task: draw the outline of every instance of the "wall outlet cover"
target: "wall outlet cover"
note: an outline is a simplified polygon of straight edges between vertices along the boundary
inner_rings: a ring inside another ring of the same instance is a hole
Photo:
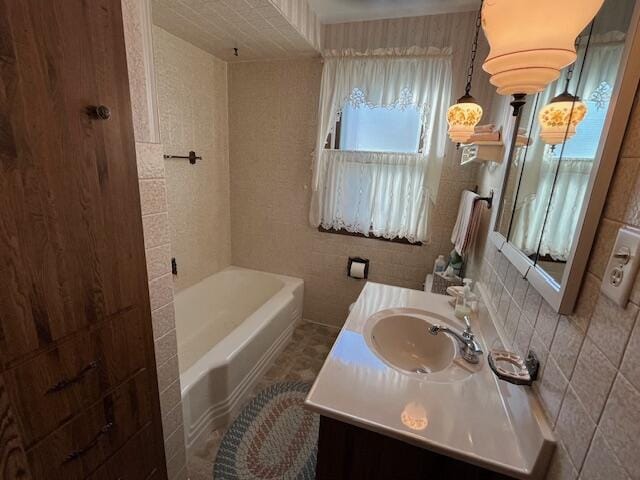
[[[601,290],[604,294],[618,305],[624,308],[627,304],[632,289],[634,284],[640,263],[640,229],[629,227],[623,227],[618,232],[617,238],[604,274],[601,286]]]

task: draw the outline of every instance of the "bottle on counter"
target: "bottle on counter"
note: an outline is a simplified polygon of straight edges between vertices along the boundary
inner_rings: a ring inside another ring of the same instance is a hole
[[[434,264],[433,273],[443,273],[447,267],[447,261],[445,260],[444,255],[439,255]]]
[[[457,318],[462,320],[466,316],[470,316],[472,312],[471,304],[475,296],[471,290],[472,279],[466,277],[463,281],[464,286],[462,295],[458,295],[457,299],[454,313]]]

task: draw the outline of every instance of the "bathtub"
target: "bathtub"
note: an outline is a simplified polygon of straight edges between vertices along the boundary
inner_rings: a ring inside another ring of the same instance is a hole
[[[301,320],[304,288],[302,279],[234,267],[230,267],[176,294],[175,301],[177,342],[186,443],[189,450],[202,434],[225,425],[230,421],[246,395],[286,345],[297,323]]]

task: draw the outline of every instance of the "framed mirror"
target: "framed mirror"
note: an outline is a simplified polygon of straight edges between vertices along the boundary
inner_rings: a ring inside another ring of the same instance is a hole
[[[506,158],[498,212],[494,219],[491,239],[518,270],[557,312],[565,314],[572,313],[616,162],[640,75],[640,40],[637,29],[640,16],[640,3],[635,0],[606,0],[596,18],[577,39],[577,61],[563,71],[559,79],[535,96],[529,96],[520,114],[518,131],[511,125],[511,134],[516,139]]]

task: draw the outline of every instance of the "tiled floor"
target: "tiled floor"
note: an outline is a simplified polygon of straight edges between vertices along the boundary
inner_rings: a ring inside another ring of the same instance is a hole
[[[272,366],[260,380],[245,403],[266,387],[274,383],[287,380],[313,382],[340,330],[306,322],[302,322],[295,330],[291,341],[277,358]],[[213,464],[225,429],[220,429],[210,433],[207,439],[193,449],[193,453],[188,460],[188,467],[191,480],[212,480]]]

